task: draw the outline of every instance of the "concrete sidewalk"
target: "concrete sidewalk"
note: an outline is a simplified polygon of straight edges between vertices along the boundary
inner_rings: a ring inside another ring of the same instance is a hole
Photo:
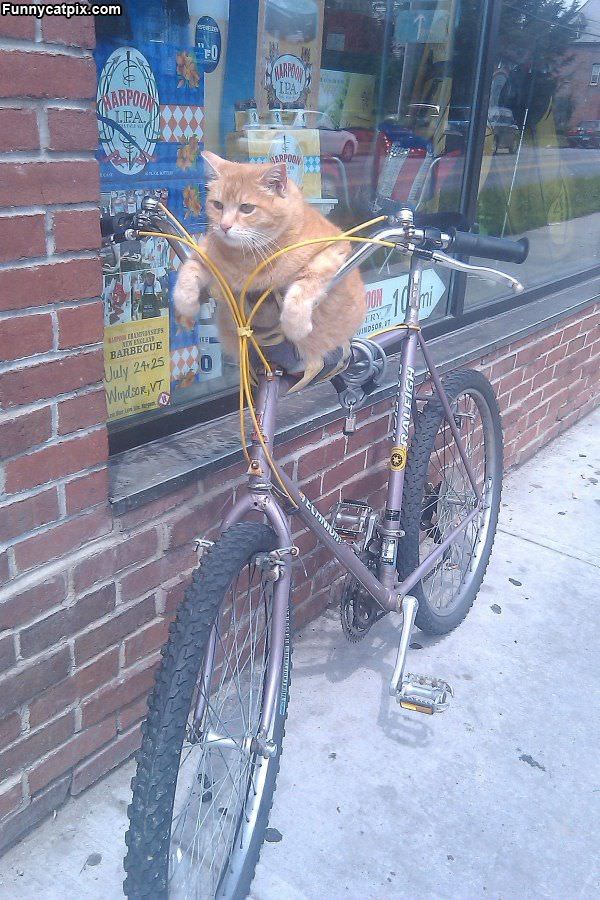
[[[596,898],[600,893],[598,850],[600,787],[598,708],[600,561],[600,414],[598,410],[506,479],[499,533],[486,579],[472,613],[456,632],[440,640],[415,633],[408,668],[447,679],[456,689],[450,711],[433,719],[402,711],[387,694],[398,635],[394,621],[388,616],[358,645],[347,644],[339,628],[337,610],[330,611],[302,631],[295,644],[291,702],[280,778],[270,824],[283,838],[264,847],[252,895],[255,900],[421,898]],[[0,898],[89,899],[121,897],[123,841],[132,764],[128,764],[63,809],[0,860]]]

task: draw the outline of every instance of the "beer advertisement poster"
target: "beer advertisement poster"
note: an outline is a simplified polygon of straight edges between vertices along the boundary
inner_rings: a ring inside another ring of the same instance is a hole
[[[262,114],[270,107],[278,106],[283,107],[300,106],[306,109],[317,110],[324,8],[324,0],[306,0],[300,4],[295,0],[261,0],[259,6],[256,80],[255,94],[259,110]]]

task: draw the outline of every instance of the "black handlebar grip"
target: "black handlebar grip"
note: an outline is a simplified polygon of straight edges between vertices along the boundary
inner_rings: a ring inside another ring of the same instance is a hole
[[[452,242],[450,248],[454,252],[470,256],[474,256],[499,261],[521,264],[526,260],[529,252],[529,242],[527,238],[523,238],[518,241],[514,241],[502,238],[473,234],[451,229]]]

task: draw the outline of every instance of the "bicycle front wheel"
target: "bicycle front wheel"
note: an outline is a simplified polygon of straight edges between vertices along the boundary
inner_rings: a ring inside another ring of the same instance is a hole
[[[432,635],[450,632],[466,617],[481,585],[490,557],[498,520],[503,469],[503,445],[501,421],[497,402],[492,386],[482,374],[473,370],[460,370],[444,378],[444,388],[479,490],[483,498],[482,512],[458,535],[432,570],[412,590],[419,603],[415,624],[423,631]],[[434,392],[418,417],[407,463],[400,525],[405,533],[399,544],[398,570],[401,579],[408,577],[419,565],[477,505],[476,495],[446,419],[439,396]]]
[[[130,827],[126,837],[127,846],[125,892],[129,898],[197,898],[243,898],[248,894],[267,825],[279,765],[288,697],[291,646],[288,620],[282,663],[277,675],[275,716],[269,736],[272,756],[263,756],[256,740],[266,688],[267,670],[273,645],[272,622],[275,586],[260,560],[278,545],[272,528],[256,523],[243,523],[230,527],[202,560],[172,626],[149,705],[129,810]]]

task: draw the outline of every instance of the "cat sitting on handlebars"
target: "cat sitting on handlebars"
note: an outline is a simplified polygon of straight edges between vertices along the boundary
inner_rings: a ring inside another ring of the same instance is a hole
[[[200,245],[222,273],[237,296],[247,277],[258,264],[277,250],[303,240],[339,235],[341,231],[308,203],[293,180],[287,177],[285,163],[267,164],[236,163],[225,160],[206,150],[202,155],[211,172],[207,195],[208,233],[199,239]],[[287,252],[263,269],[252,284],[250,302],[269,287],[277,304],[280,331],[298,350],[307,373],[321,371],[326,354],[341,347],[345,357],[349,351],[350,340],[363,323],[366,313],[365,289],[358,271],[354,270],[329,291],[329,282],[349,254],[350,242],[338,242],[331,244],[315,244]],[[197,257],[186,261],[180,268],[174,294],[177,314],[192,319],[198,314],[202,297],[208,292],[218,300],[217,323],[225,352],[235,357],[238,349],[237,330],[225,302],[207,267]],[[260,312],[255,323],[260,324]]]

